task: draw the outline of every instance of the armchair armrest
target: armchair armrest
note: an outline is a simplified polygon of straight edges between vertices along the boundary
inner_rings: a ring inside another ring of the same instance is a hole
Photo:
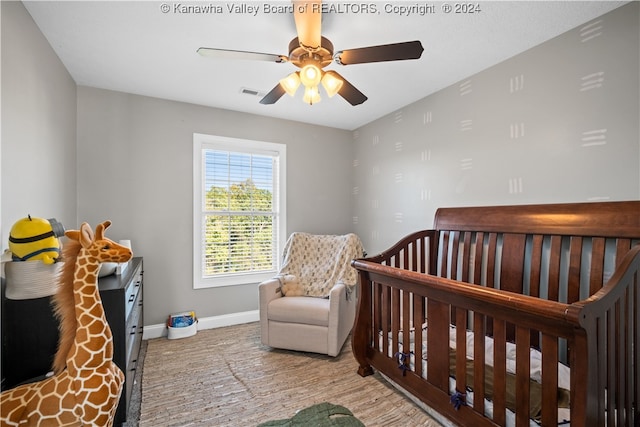
[[[338,283],[330,290],[329,305],[330,303],[328,334],[329,332],[329,348],[328,355],[335,356],[339,353],[346,338],[352,329],[355,318],[356,306],[357,304],[355,291],[347,299],[347,286],[343,283]]]
[[[280,287],[281,287],[279,280],[275,278],[271,278],[262,282],[258,285],[259,291],[259,305],[261,320],[262,320],[263,313],[266,317],[267,305],[274,299],[283,297]]]
[[[268,345],[268,322],[267,315],[268,305],[272,300],[283,297],[280,287],[281,287],[279,279],[272,278],[262,282],[258,285],[259,293],[259,313],[261,329],[261,337],[263,344]]]

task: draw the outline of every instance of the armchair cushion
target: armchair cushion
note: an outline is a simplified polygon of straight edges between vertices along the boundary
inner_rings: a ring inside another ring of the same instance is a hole
[[[328,299],[312,298],[302,296],[296,297],[280,298],[272,301],[269,306],[269,320],[290,323],[297,323],[323,326],[327,327],[329,324],[329,305],[330,303]]]
[[[294,232],[289,238],[285,246],[283,263],[280,272],[280,276],[291,275],[296,277],[302,288],[302,294],[308,296],[328,298],[332,288],[337,283],[343,283],[349,288],[355,287],[357,280],[356,270],[350,266],[350,261],[363,255],[362,241],[353,233],[340,236],[326,235],[315,235],[306,233]]]

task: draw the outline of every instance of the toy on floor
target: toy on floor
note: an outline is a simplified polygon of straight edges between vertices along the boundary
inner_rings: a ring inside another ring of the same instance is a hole
[[[59,281],[59,289],[54,298],[55,310],[61,322],[59,348],[54,361],[54,375],[44,380],[16,387],[0,394],[0,405],[2,409],[0,425],[56,426],[71,425],[112,426],[125,376],[113,361],[113,345],[112,334],[105,316],[97,285],[97,277],[101,262],[126,262],[132,258],[131,250],[104,237],[104,231],[111,223],[107,220],[97,226],[95,234],[87,223],[83,223],[80,229],[65,232],[70,241],[65,243],[62,256],[65,262]]]

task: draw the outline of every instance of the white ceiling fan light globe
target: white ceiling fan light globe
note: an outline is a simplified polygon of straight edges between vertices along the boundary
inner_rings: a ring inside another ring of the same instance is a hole
[[[311,87],[306,87],[305,89],[305,93],[303,99],[304,102],[309,104],[310,105],[316,104],[320,102],[321,100],[320,94],[317,86],[313,86]]]
[[[287,94],[293,97],[295,94],[301,82],[299,77],[298,72],[295,72],[280,80],[280,84]]]
[[[307,88],[312,87],[316,87],[320,82],[322,78],[322,74],[320,69],[316,65],[312,64],[308,64],[303,67],[300,72],[300,79],[303,85],[307,87]]]
[[[322,78],[321,82],[327,94],[330,98],[334,96],[339,92],[343,85],[343,81],[327,71]]]

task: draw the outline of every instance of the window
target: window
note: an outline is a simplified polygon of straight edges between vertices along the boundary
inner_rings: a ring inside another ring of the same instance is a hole
[[[285,183],[286,145],[198,134],[194,135],[194,288],[201,288],[256,283],[274,276],[279,268],[279,259],[286,238],[285,221]]]

